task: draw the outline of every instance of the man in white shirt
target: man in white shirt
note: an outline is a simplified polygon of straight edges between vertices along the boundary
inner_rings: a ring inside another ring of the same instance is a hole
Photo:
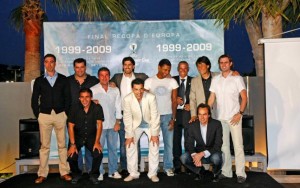
[[[130,175],[123,180],[127,182],[134,179],[138,179],[140,175],[138,171],[138,143],[140,138],[143,133],[147,134],[149,142],[149,166],[148,175],[149,179],[153,182],[159,182],[159,177],[158,179],[157,174],[159,163],[159,140],[160,124],[159,126],[160,117],[158,113],[155,95],[144,91],[144,81],[138,78],[133,80],[131,84],[132,88],[132,93],[128,94],[124,99],[124,103],[123,110],[124,108],[123,119],[124,120],[126,135],[125,133],[126,141],[127,167]]]
[[[213,164],[213,182],[218,182],[218,177],[221,172],[222,160],[222,154],[221,150],[222,142],[222,126],[220,121],[211,118],[211,113],[210,108],[207,104],[201,103],[197,108],[198,119],[190,124],[186,140],[186,152],[181,156],[181,160],[184,165],[193,172],[197,175],[197,179],[202,180],[204,173],[204,169],[203,164]]]
[[[121,102],[120,93],[118,88],[113,88],[109,86],[110,72],[108,68],[103,67],[98,70],[98,76],[100,83],[92,87],[91,89],[93,93],[93,99],[97,99],[103,108],[104,116],[103,129],[100,142],[103,147],[107,141],[108,157],[108,167],[109,171],[108,176],[115,179],[119,179],[122,178],[118,171],[118,157],[117,153],[118,145],[118,132],[120,128],[120,119],[122,118],[121,109]],[[98,178],[99,181],[103,181],[103,176],[105,172],[103,168],[103,164],[101,164],[100,169],[100,174]]]
[[[243,183],[246,181],[245,164],[245,158],[243,146],[242,127],[242,116],[247,104],[247,95],[244,82],[241,76],[232,76],[231,68],[233,64],[231,57],[227,55],[220,56],[218,61],[221,74],[213,78],[210,89],[211,93],[208,101],[209,107],[213,105],[216,100],[217,102],[217,119],[221,121],[223,129],[223,140],[222,151],[225,156],[224,164],[222,168],[222,173],[219,177],[219,179],[230,178],[232,177],[232,165],[230,149],[230,133],[231,133],[235,154],[235,158],[237,181],[239,183]],[[241,102],[238,100],[241,96]]]
[[[164,154],[163,158],[164,164],[163,168],[165,173],[169,176],[174,176],[173,167],[173,152],[172,154],[173,146],[173,132],[174,126],[176,119],[177,101],[177,91],[178,85],[175,79],[169,77],[170,72],[171,68],[171,62],[167,59],[162,59],[159,63],[158,68],[158,72],[154,77],[148,78],[145,82],[145,89],[149,91],[154,94],[155,94],[158,106],[158,110],[160,115],[160,126],[162,130],[164,147]]]

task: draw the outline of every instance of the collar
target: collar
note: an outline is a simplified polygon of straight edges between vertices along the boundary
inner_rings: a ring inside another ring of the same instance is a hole
[[[48,75],[50,74],[47,73],[47,71],[45,71],[44,76],[44,78],[48,77],[52,77]],[[54,75],[52,76],[54,77],[58,75],[59,74],[55,71]]]

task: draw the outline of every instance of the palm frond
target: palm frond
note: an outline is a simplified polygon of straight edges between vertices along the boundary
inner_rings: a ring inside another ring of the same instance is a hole
[[[23,27],[23,18],[22,11],[23,5],[22,5],[20,6],[19,6],[14,9],[10,12],[10,16],[9,17],[11,25],[18,31],[20,31]]]

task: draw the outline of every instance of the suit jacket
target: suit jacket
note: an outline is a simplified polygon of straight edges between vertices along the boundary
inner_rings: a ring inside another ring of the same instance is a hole
[[[155,95],[145,91],[143,95],[142,102],[142,111],[141,109],[138,101],[135,96],[133,92],[124,97],[123,119],[123,120],[125,127],[125,138],[129,138],[134,137],[134,132],[136,128],[138,128],[142,121],[142,117],[144,120],[149,126],[150,132],[152,136],[158,136],[160,131],[160,116],[158,112],[156,100]]]
[[[122,81],[123,73],[118,73],[114,75],[110,81],[114,82],[119,89],[120,89],[121,81]],[[145,81],[148,77],[146,74],[142,73],[134,73],[135,78],[139,78]]]
[[[199,104],[204,103],[205,103],[206,100],[203,86],[202,79],[201,75],[198,76],[192,79],[191,84],[190,94],[189,96],[190,102],[190,106],[191,116],[197,116],[197,115],[196,111]],[[213,77],[219,74],[217,73],[215,73],[211,72],[212,77]],[[212,113],[212,117],[214,117],[215,113],[213,109]]]
[[[213,119],[209,119],[207,127],[206,144],[205,143],[203,139],[201,134],[200,123],[198,120],[190,124],[188,131],[188,135],[186,141],[186,148],[187,150],[190,154],[195,153],[201,152],[207,150],[212,154],[216,152],[220,152],[223,141],[222,140],[222,126],[220,121]]]
[[[189,98],[190,93],[191,83],[192,77],[188,76],[187,79],[185,91],[185,96],[186,100],[185,104],[189,104],[190,102],[190,96]],[[173,78],[177,81],[178,85],[180,85],[180,76],[174,76]],[[179,86],[177,90],[178,92],[179,94],[179,88],[180,88]]]

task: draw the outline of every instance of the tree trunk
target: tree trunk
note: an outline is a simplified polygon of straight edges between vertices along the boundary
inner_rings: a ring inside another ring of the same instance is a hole
[[[194,19],[194,15],[193,0],[179,0],[180,6],[180,19],[184,20],[193,19]]]
[[[29,82],[34,79],[40,76],[40,44],[41,26],[41,22],[38,20],[25,20],[24,22],[25,42],[25,59],[24,76],[24,80],[25,82]]]
[[[278,14],[274,17],[269,15],[269,14],[262,11],[262,27],[263,37],[266,38],[282,38],[282,31],[283,33],[282,24],[282,16],[279,14]]]
[[[257,77],[263,77],[264,75],[264,66],[263,45],[259,44],[258,45],[258,40],[263,37],[262,34],[262,30],[259,21],[255,21],[251,19],[245,18],[244,21],[245,21],[245,25],[248,35],[252,49],[253,57],[255,62],[256,74]]]

